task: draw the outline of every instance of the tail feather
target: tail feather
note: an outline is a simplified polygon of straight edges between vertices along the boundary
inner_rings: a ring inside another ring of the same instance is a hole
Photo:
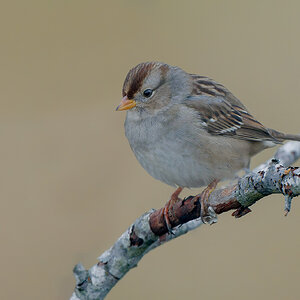
[[[276,139],[276,140],[281,141],[287,140],[300,141],[300,135],[290,134],[288,134],[282,133],[272,129],[268,129],[270,133],[270,135]]]

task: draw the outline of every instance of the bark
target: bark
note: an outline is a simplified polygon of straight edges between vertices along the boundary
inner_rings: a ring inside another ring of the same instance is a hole
[[[200,214],[201,207],[200,202],[201,195],[196,196],[190,196],[174,204],[170,209],[168,214],[172,228],[172,235],[168,230],[162,214],[163,208],[156,210],[152,209],[137,219],[122,235],[109,250],[105,251],[99,258],[99,262],[87,271],[81,264],[77,264],[74,269],[74,273],[76,280],[76,286],[73,294],[70,299],[74,300],[83,299],[103,299],[120,279],[131,269],[136,266],[146,253],[166,242],[182,235],[202,225]],[[210,213],[213,221],[217,222],[217,215],[230,210],[235,210],[232,215],[238,218],[251,211],[249,207],[259,200],[270,194],[282,193],[285,198],[285,215],[290,211],[292,198],[300,194],[300,168],[294,167],[288,167],[300,157],[300,142],[289,142],[280,147],[272,159],[241,178],[235,183],[212,192],[209,198]]]

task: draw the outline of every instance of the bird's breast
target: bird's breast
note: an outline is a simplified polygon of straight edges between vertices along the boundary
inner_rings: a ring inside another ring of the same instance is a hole
[[[168,120],[161,120],[158,122],[155,118],[151,118],[142,120],[136,118],[128,113],[125,123],[125,133],[131,147],[136,157],[142,166],[151,176],[172,186],[194,187],[198,186],[202,186],[209,183],[210,178],[207,167],[201,164],[197,157],[196,151],[199,151],[199,142],[196,138],[190,137],[184,126],[175,122],[171,122]]]
[[[247,165],[250,157],[246,156],[241,158],[241,154],[245,152],[237,146],[244,143],[235,144],[238,140],[216,136],[212,136],[203,131],[188,120],[180,120],[180,118],[173,118],[171,120],[160,118],[158,121],[155,117],[146,119],[137,118],[128,113],[125,124],[125,133],[131,147],[136,157],[142,166],[151,176],[172,186],[191,187],[200,187],[208,184],[215,179],[223,179],[233,177],[236,172]]]

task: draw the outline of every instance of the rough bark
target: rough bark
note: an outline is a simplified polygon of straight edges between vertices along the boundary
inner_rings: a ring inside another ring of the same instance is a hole
[[[176,203],[169,211],[169,217],[173,233],[169,233],[162,214],[162,209],[156,210],[152,209],[137,219],[122,235],[111,248],[103,253],[99,258],[99,262],[87,271],[81,264],[75,265],[74,272],[76,280],[76,288],[70,300],[87,299],[103,299],[118,281],[131,269],[136,266],[141,259],[146,253],[164,243],[196,228],[203,224],[200,217],[200,196],[191,196]],[[212,217],[217,221],[217,215],[230,210],[235,209],[233,213],[234,217],[240,217],[251,211],[248,207],[269,194],[282,193],[285,198],[285,213],[287,214],[290,210],[292,198],[300,194],[300,168],[288,167],[300,157],[300,142],[289,142],[278,149],[273,159],[258,167],[238,180],[235,184],[213,191],[209,198],[210,212]]]

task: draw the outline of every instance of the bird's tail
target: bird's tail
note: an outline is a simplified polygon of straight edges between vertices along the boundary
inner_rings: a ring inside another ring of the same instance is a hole
[[[282,133],[272,129],[268,129],[271,135],[272,136],[277,140],[281,142],[285,140],[287,140],[300,141],[300,135],[290,134],[288,134]]]

